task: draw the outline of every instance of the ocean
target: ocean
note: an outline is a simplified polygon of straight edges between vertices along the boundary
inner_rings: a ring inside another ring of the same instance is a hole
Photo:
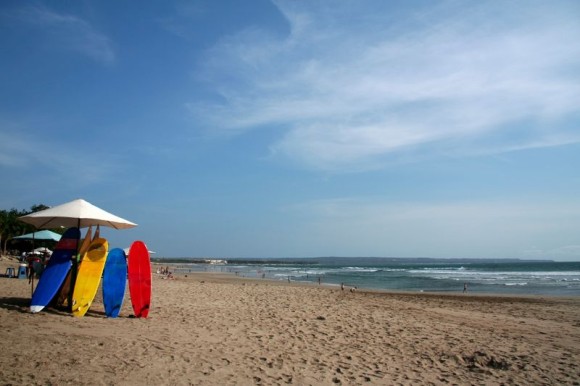
[[[515,260],[423,259],[357,258],[306,258],[304,259],[229,259],[227,264],[221,265],[199,263],[189,263],[183,260],[178,264],[172,263],[177,272],[184,273],[198,271],[229,272],[240,276],[273,280],[283,280],[318,283],[319,278],[322,284],[340,286],[342,282],[348,288],[354,287],[381,290],[389,290],[419,292],[455,292],[462,293],[466,284],[468,293],[481,293],[529,295],[580,296],[580,262],[526,261]],[[159,259],[158,261],[171,261],[168,259]]]

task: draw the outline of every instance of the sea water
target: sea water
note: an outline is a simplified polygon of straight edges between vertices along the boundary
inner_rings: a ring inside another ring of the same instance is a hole
[[[309,282],[338,286],[344,284],[347,288],[354,287],[371,289],[422,292],[463,292],[465,285],[469,293],[492,293],[522,295],[539,295],[580,296],[580,262],[475,260],[393,259],[367,258],[322,258],[318,259],[256,259],[248,260],[230,259],[226,265],[196,264],[179,264],[177,270],[182,272],[199,271],[230,272],[239,276],[277,280]]]

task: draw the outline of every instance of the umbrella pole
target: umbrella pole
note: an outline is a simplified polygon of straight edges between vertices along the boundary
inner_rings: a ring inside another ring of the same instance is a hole
[[[34,264],[31,264],[33,265],[28,267],[28,268],[30,271],[31,272],[26,271],[29,273],[31,280],[30,279],[31,285],[31,298],[32,298],[34,291]],[[35,242],[34,244],[35,237],[35,233],[37,232],[33,232],[32,235],[33,236],[32,241],[32,252],[34,252],[34,248]],[[27,260],[27,265],[30,265],[28,261]]]
[[[73,257],[71,271],[71,277],[69,291],[67,298],[68,306],[67,310],[72,313],[73,299],[73,294],[76,281],[77,277],[77,271],[78,265],[76,253]]]
[[[72,257],[71,277],[69,291],[67,298],[68,306],[68,311],[72,313],[73,301],[73,294],[77,277],[78,265],[78,258],[77,258],[79,246],[79,239],[77,239],[76,248],[75,254]],[[80,217],[78,220],[77,227],[80,231]]]

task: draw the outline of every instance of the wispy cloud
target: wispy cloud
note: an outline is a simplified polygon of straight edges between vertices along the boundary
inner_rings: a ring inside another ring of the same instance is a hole
[[[537,258],[535,259],[549,258],[557,260],[562,260],[577,261],[580,256],[580,245],[565,245],[560,247],[552,249],[545,250],[535,247],[522,251],[522,256],[529,259]]]
[[[347,198],[312,201],[285,208],[287,216],[296,216],[304,222],[303,230],[321,250],[332,248],[327,254],[340,253],[399,256],[476,257],[494,257],[575,258],[579,257],[578,248],[563,247],[578,239],[573,230],[580,228],[580,206],[574,202],[549,202],[500,200],[452,202],[401,202],[395,203],[379,198],[367,197],[354,199]]]
[[[29,6],[21,9],[12,16],[16,18],[30,26],[34,26],[43,30],[43,34],[47,40],[47,46],[56,49],[75,51],[89,57],[94,60],[106,64],[110,64],[114,62],[115,58],[115,53],[110,40],[106,35],[99,31],[89,22],[80,17],[70,14],[58,13],[42,6]]]
[[[580,92],[580,75],[574,70],[580,63],[580,47],[574,41],[580,30],[574,11],[579,7],[574,2],[544,3],[445,3],[420,9],[391,10],[390,2],[345,2],[331,10],[316,2],[298,3],[281,1],[276,3],[290,24],[291,33],[282,40],[264,30],[251,29],[225,39],[210,51],[200,74],[221,100],[212,105],[194,102],[187,106],[214,133],[236,135],[246,131],[271,127],[284,130],[280,140],[270,146],[274,156],[286,156],[312,168],[327,170],[355,170],[379,167],[384,161],[420,150],[423,155],[438,152],[461,154],[491,153],[580,142],[578,123]]]
[[[157,22],[164,29],[173,34],[182,38],[188,38],[191,34],[191,27],[195,22],[198,19],[205,16],[207,12],[207,5],[199,2],[176,2],[174,5],[176,12],[170,16],[165,15],[157,18]]]
[[[122,172],[122,163],[123,154],[115,154],[107,151],[99,152],[95,150],[87,153],[86,149],[74,146],[52,138],[47,134],[34,133],[26,123],[15,123],[0,119],[0,168],[4,176],[9,180],[17,182],[22,187],[29,185],[35,189],[56,185],[70,189],[79,189],[103,182]]]

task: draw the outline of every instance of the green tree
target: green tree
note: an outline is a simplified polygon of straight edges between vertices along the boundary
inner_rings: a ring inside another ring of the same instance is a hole
[[[8,211],[1,209],[0,212],[0,251],[4,252],[3,251],[2,245],[4,245],[4,240],[8,231],[8,224],[9,220],[8,215]]]
[[[43,210],[49,209],[50,207],[43,204],[36,204],[38,205],[34,205],[30,208],[30,212],[29,212],[24,215],[37,212]]]
[[[49,208],[48,206],[41,204],[31,206],[31,211],[25,211],[27,210],[20,211],[14,208],[7,210],[0,210],[0,249],[4,255],[7,253],[7,247],[8,243],[13,237],[34,231],[34,227],[17,219],[19,217],[41,210]],[[56,231],[62,232],[60,229]]]
[[[6,254],[8,241],[18,234],[24,227],[20,225],[17,219],[21,214],[21,212],[14,208],[7,211],[6,210],[2,210],[0,230],[1,248],[3,254]]]

